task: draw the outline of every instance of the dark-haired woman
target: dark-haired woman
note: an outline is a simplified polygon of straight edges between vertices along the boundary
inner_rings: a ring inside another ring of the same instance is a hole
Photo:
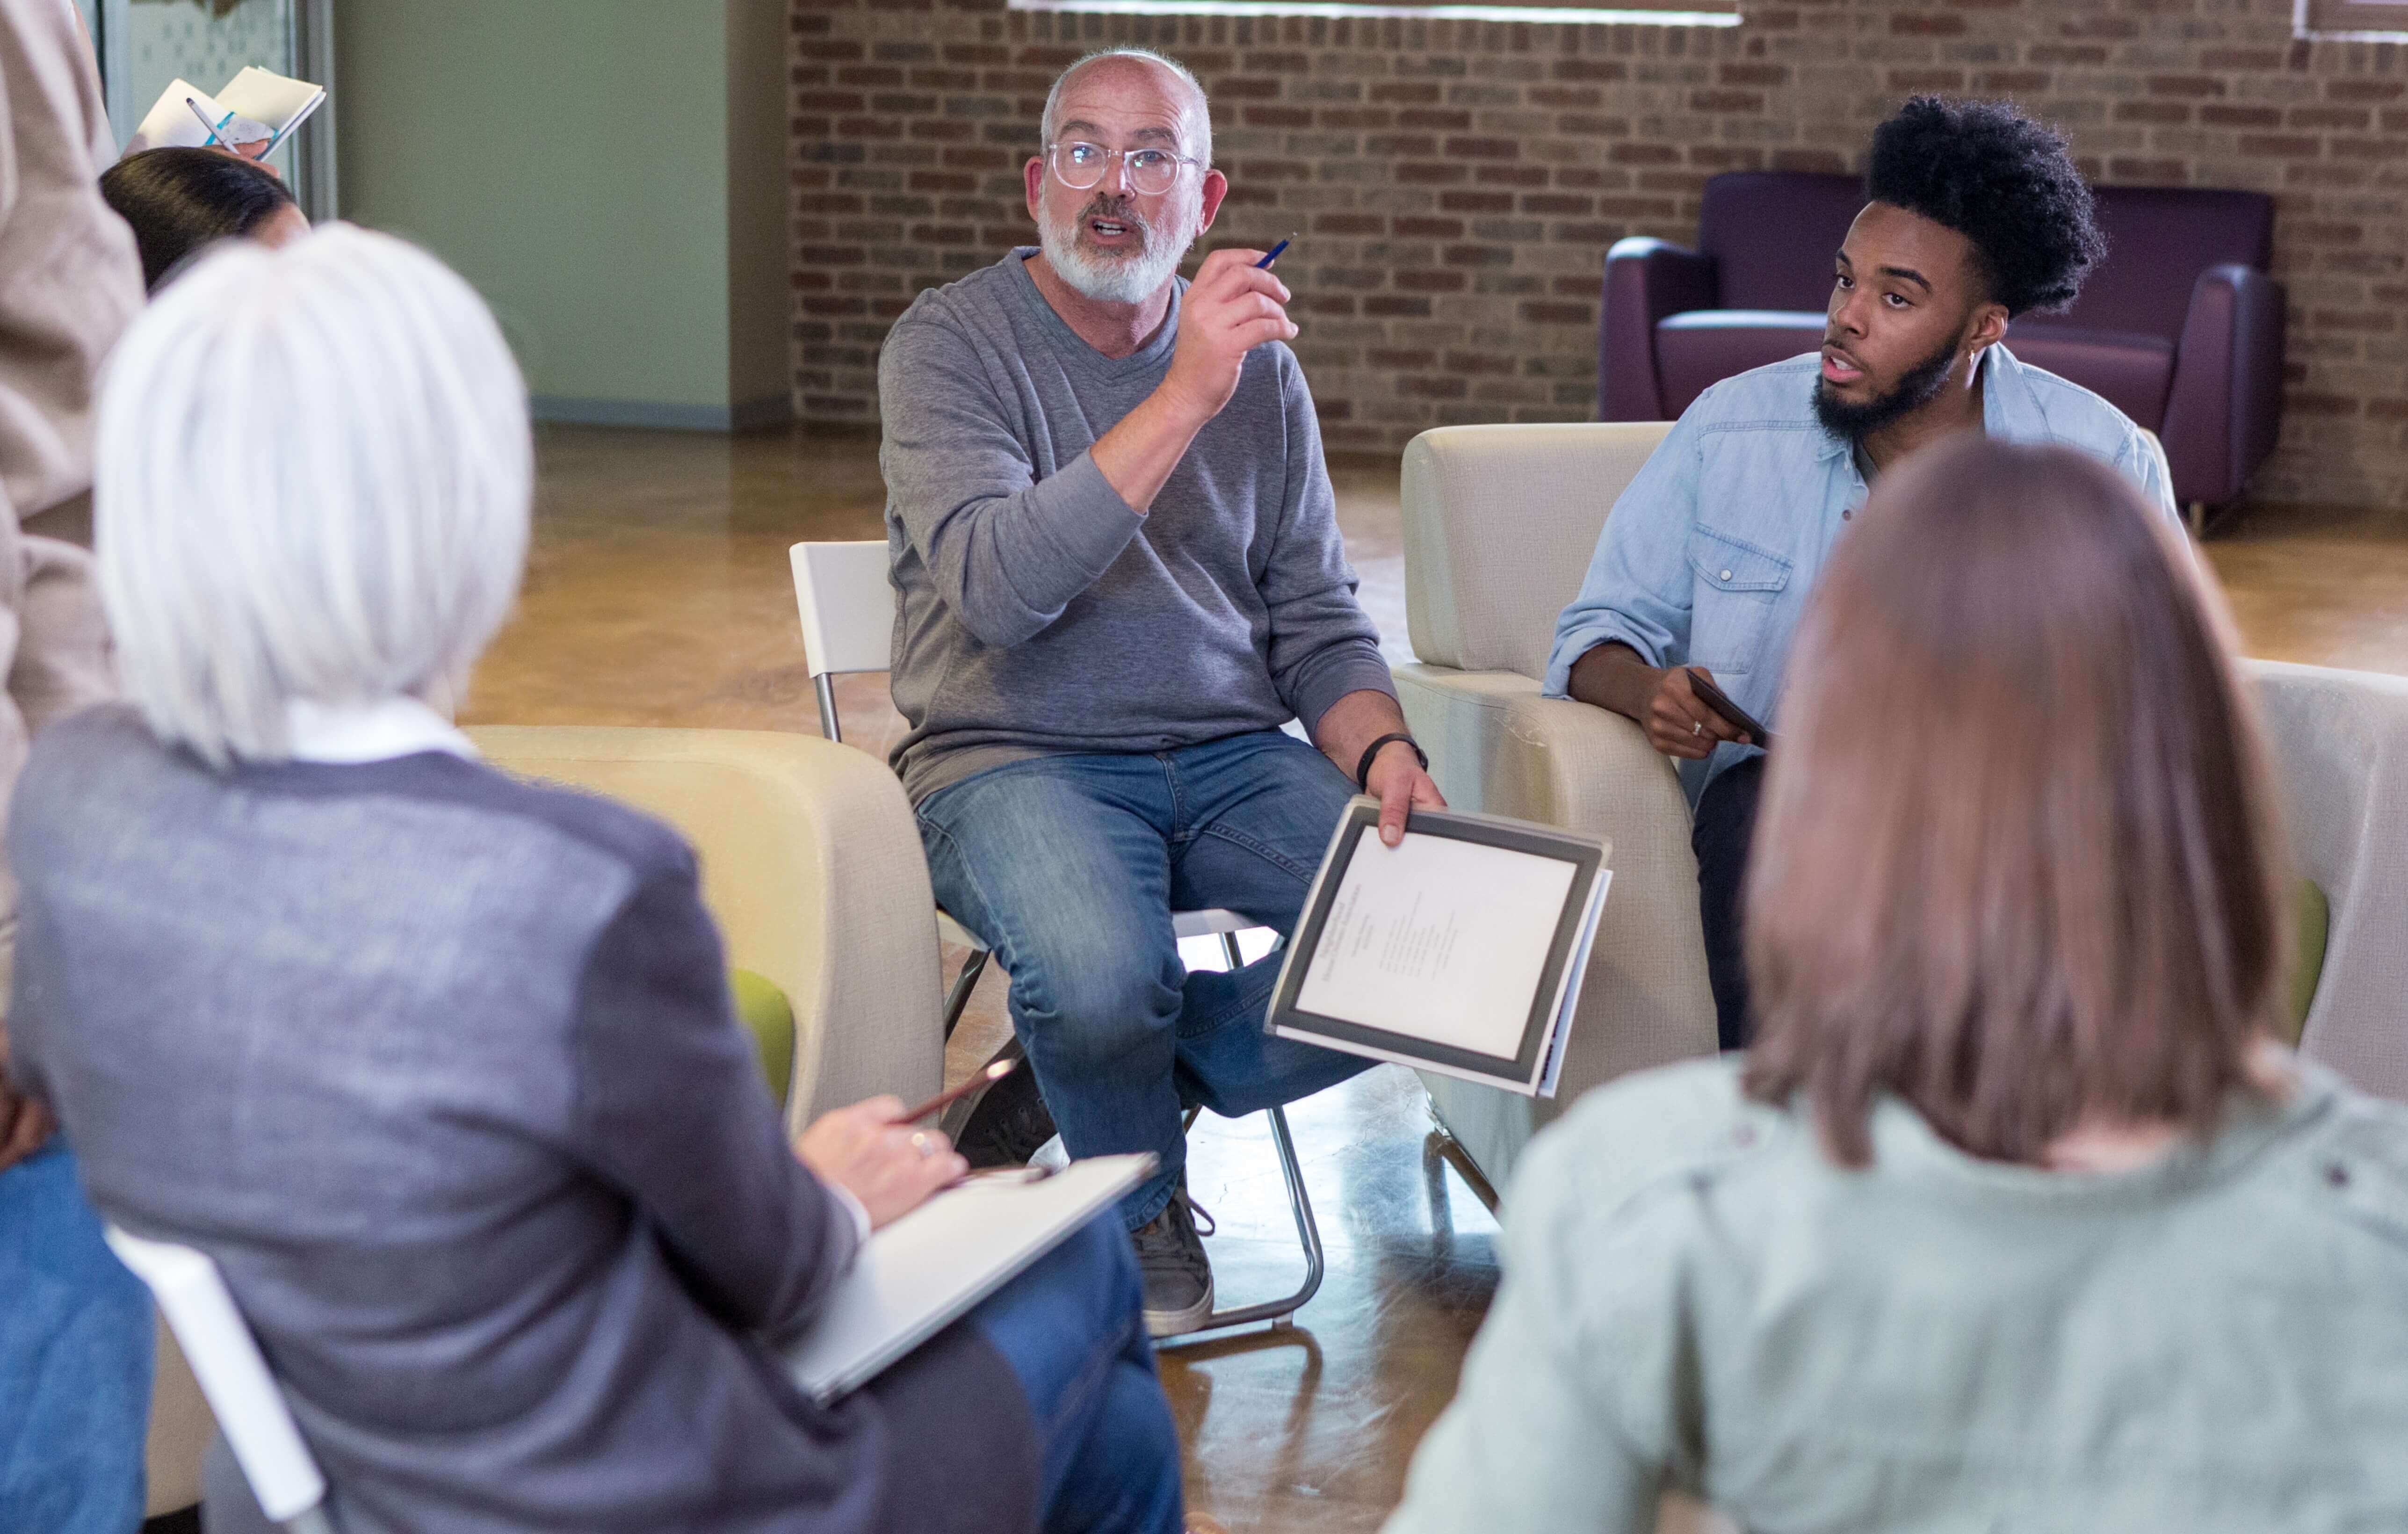
[[[2076,452],[1962,437],[1885,475],[1805,617],[1789,676],[1783,744],[1771,756],[1746,914],[1762,1033],[1749,1054],[1655,1071],[1597,1092],[1536,1144],[1511,1197],[1505,1282],[1452,1405],[1420,1452],[1393,1534],[1652,1530],[1663,1491],[1702,1497],[1756,1530],[2293,1530],[2408,1528],[2408,1110],[2363,1097],[2269,1041],[2286,976],[2285,859],[2253,706],[2235,672],[2222,605],[2170,528],[2115,472]]]
[[[99,180],[104,199],[134,230],[142,263],[146,286],[153,290],[196,251],[222,237],[249,237],[276,248],[308,231],[309,223],[277,174],[251,160],[212,149],[173,147],[143,151],[120,160]]]

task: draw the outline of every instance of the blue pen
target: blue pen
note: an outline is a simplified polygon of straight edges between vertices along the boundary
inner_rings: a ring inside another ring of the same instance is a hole
[[[1292,235],[1276,244],[1256,265],[1258,269],[1268,269],[1288,247],[1296,237]]]

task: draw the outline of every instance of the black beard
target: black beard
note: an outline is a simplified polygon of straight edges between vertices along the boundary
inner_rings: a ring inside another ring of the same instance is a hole
[[[1831,395],[1827,382],[1818,377],[1813,395],[1813,408],[1825,431],[1854,445],[1928,404],[1942,394],[1957,354],[1953,344],[1907,370],[1892,389],[1861,404],[1851,404]]]

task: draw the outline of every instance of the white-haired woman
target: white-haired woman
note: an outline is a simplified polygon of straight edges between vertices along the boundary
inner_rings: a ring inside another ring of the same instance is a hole
[[[958,1174],[960,1158],[895,1123],[891,1098],[828,1114],[790,1149],[731,1006],[690,852],[666,828],[609,801],[520,783],[486,768],[427,697],[451,695],[513,603],[528,537],[532,455],[523,384],[484,305],[436,259],[394,239],[338,225],[276,252],[229,246],[167,290],[125,338],[102,395],[97,514],[102,583],[133,708],[94,710],[45,737],[19,793],[8,841],[25,894],[15,1004],[19,1058],[77,1146],[94,1202],[125,1227],[201,1247],[220,1263],[331,1481],[334,1519],[344,1529],[1175,1529],[1180,1513],[1176,1444],[1144,1337],[1127,1242],[1105,1221],[866,1391],[825,1410],[797,1397],[765,1341],[807,1322],[866,1234]],[[209,1478],[213,1529],[258,1518],[222,1454]]]

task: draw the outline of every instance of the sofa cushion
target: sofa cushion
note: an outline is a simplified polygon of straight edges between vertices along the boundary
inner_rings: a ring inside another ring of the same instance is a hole
[[[1669,316],[1656,325],[1656,351],[1659,389],[1668,416],[1677,418],[1705,389],[1725,378],[1819,349],[1825,333],[1825,317],[1821,312],[1736,309],[1695,310]]]
[[[2330,906],[2323,890],[2312,881],[2303,878],[2297,882],[2294,905],[2295,946],[2287,1011],[2284,1019],[2286,1030],[2282,1039],[2286,1045],[2297,1047],[2321,981],[2329,930]]]
[[[781,1110],[787,1105],[793,1080],[796,1043],[796,1025],[791,1002],[783,991],[773,982],[755,972],[737,968],[729,972],[730,987],[738,1016],[752,1038],[766,1080]]]
[[[2006,342],[2018,358],[2096,392],[2146,430],[2161,431],[2173,372],[2174,348],[2172,342],[2146,333],[2102,330],[2043,322],[2015,321]]]
[[[1866,200],[1862,178],[1838,173],[1738,171],[1710,178],[1703,191],[1698,249],[1716,261],[1720,303],[1734,309],[1806,310],[1819,314],[1833,289],[1836,253]]]
[[[1713,383],[1738,373],[1818,350],[1824,334],[1825,316],[1806,311],[1719,309],[1690,311],[1667,317],[1656,325],[1656,366],[1665,409],[1675,418]],[[2173,372],[2174,346],[2145,333],[2108,331],[2029,321],[2014,323],[2007,342],[2018,358],[2097,392],[2146,430],[2161,429]]]

